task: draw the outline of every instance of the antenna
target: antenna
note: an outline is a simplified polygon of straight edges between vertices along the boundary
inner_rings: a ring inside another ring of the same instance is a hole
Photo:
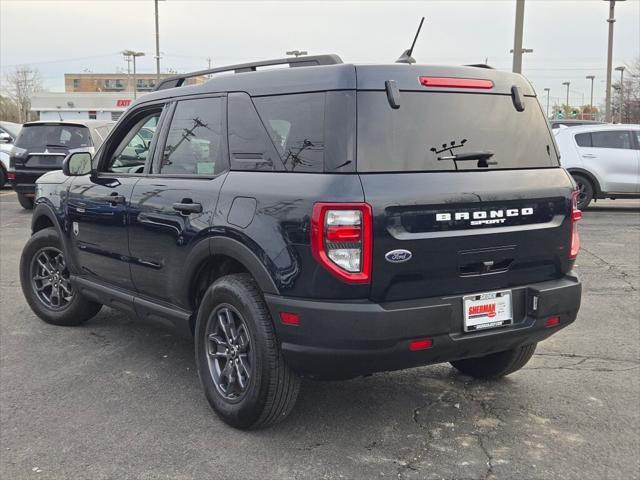
[[[410,49],[404,51],[400,57],[396,61],[396,63],[403,63],[412,64],[416,62],[412,55],[413,50],[421,30],[425,17],[422,17]]]

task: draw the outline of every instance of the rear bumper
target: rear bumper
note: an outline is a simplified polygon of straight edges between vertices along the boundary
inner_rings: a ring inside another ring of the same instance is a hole
[[[577,276],[571,273],[560,279],[512,288],[514,321],[512,326],[470,333],[463,333],[462,295],[378,304],[369,302],[334,302],[306,300],[265,294],[265,299],[272,315],[285,360],[295,370],[302,374],[323,378],[347,378],[382,371],[395,370],[465,358],[478,357],[543,340],[575,320],[580,306],[581,284]],[[409,351],[409,341],[426,337],[432,340],[433,346],[427,350]],[[300,315],[300,324],[296,326],[281,324],[279,312],[292,312]],[[552,328],[545,327],[546,319],[556,315],[560,316],[560,324]]]
[[[15,169],[15,179],[12,183],[13,188],[16,192],[28,195],[31,195],[35,194],[36,185],[36,180],[42,175],[48,172],[50,170],[23,170]]]

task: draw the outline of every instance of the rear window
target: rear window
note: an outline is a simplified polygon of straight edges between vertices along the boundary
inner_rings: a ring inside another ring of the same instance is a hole
[[[325,93],[311,93],[281,96],[261,97],[254,97],[254,103],[262,120],[288,171],[309,172],[322,172],[324,168],[324,152],[325,148],[324,133]]]
[[[479,170],[478,162],[474,160],[460,161],[439,158],[478,152],[488,152],[493,154],[488,161],[498,163],[489,166],[489,170],[506,169],[542,168],[558,166],[558,159],[547,123],[536,98],[522,97],[526,109],[522,112],[516,111],[511,96],[470,93],[404,92],[400,93],[400,108],[395,110],[390,107],[385,92],[362,91],[358,93],[357,150],[358,172]]]
[[[43,151],[48,148],[58,148],[73,149],[91,146],[90,134],[87,127],[76,125],[38,125],[28,126],[23,127],[16,141],[16,146],[31,151]]]

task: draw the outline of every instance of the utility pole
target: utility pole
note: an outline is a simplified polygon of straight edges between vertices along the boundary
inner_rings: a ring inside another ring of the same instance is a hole
[[[612,67],[613,45],[614,24],[616,20],[614,16],[615,2],[618,1],[626,1],[624,0],[604,0],[609,2],[609,17],[606,21],[609,23],[608,34],[607,68],[606,84],[605,110],[605,121],[610,124],[612,120],[611,101],[611,87]]]
[[[155,0],[155,38],[156,56],[155,54],[156,62],[156,85],[158,85],[160,81],[160,58],[159,35],[159,25],[158,2],[159,0]]]
[[[621,76],[620,79],[620,95],[619,118],[619,123],[622,124],[623,122],[623,113],[624,103],[623,88],[624,90],[623,78],[624,74],[625,66],[619,66],[615,68],[616,71],[620,71]]]
[[[208,65],[208,69],[211,69],[211,65],[212,61],[211,57],[208,57],[207,60]]]
[[[546,114],[547,120],[549,117],[549,113],[550,95],[550,88],[544,88],[544,92],[545,91],[547,95],[546,104]]]
[[[590,92],[590,110],[591,120],[595,120],[595,116],[593,110],[593,91],[595,75],[587,75],[586,78],[587,79],[591,81]]]
[[[525,0],[516,0],[516,8],[515,29],[513,53],[513,64],[512,71],[515,73],[521,73],[522,71],[523,36],[524,10]]]
[[[569,106],[569,90],[570,82],[566,81],[568,82],[563,82],[562,85],[564,85],[567,87],[566,92],[566,101],[567,109]]]

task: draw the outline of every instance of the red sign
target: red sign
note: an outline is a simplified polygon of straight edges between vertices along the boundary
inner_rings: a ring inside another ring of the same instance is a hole
[[[129,107],[132,101],[131,99],[118,99],[117,102],[117,107]]]

